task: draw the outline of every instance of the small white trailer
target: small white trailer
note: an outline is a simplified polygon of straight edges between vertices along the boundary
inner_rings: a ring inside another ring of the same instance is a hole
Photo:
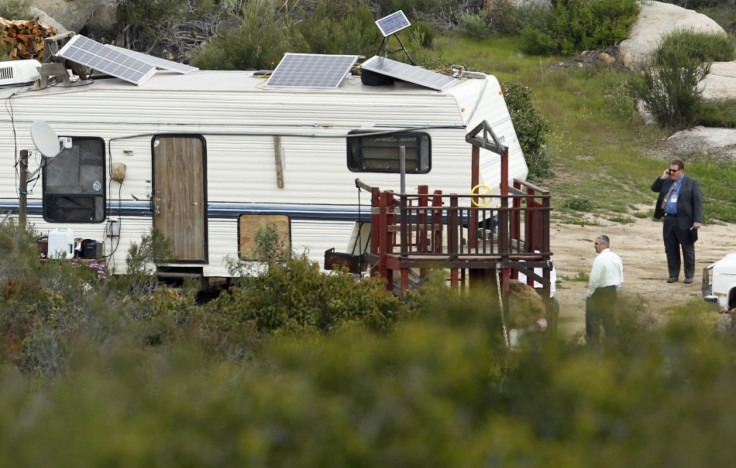
[[[702,286],[702,291],[705,301],[716,303],[721,313],[730,312],[736,310],[736,253],[730,253],[721,259],[709,265],[703,269]]]
[[[501,142],[509,147],[509,181],[527,178],[527,167],[497,78],[481,73],[461,73],[453,77],[402,64],[396,77],[385,75],[374,65],[390,63],[389,59],[373,57],[371,75],[387,78],[380,86],[367,85],[351,66],[332,88],[299,83],[287,87],[269,86],[270,75],[253,71],[155,71],[137,84],[111,76],[57,82],[39,89],[38,84],[7,82],[0,90],[4,105],[0,141],[5,160],[0,171],[0,209],[14,217],[19,213],[19,158],[23,150],[29,154],[29,173],[43,166],[27,183],[27,219],[41,235],[60,229],[73,230],[74,237],[103,245],[97,253],[115,273],[125,273],[125,258],[130,246],[155,229],[172,241],[175,258],[158,265],[159,271],[213,277],[228,277],[228,259],[252,259],[254,231],[265,222],[274,224],[297,254],[304,252],[320,264],[327,249],[359,254],[355,233],[370,220],[370,196],[359,197],[356,180],[400,192],[400,153],[405,154],[405,186],[427,185],[447,193],[471,193],[471,145],[465,141],[466,133],[480,122],[489,122]],[[31,138],[31,125],[38,121],[46,122],[63,142],[61,153],[52,159],[42,157]],[[480,182],[495,191],[500,184],[500,156],[482,149],[480,157]],[[441,90],[411,82],[413,70],[442,80]],[[19,62],[0,63],[0,71],[11,69],[8,77]],[[303,78],[313,72],[296,67]]]

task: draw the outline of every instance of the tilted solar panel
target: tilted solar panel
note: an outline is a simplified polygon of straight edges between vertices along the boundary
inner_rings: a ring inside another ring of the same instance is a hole
[[[187,74],[199,70],[199,68],[188,65],[164,59],[147,54],[116,46],[105,43],[104,47],[113,49],[123,54],[131,56],[156,67],[183,74]]]
[[[380,19],[375,22],[382,33],[384,37],[388,36],[397,32],[410,26],[411,24],[401,9],[398,11]]]
[[[413,83],[421,86],[440,91],[445,89],[452,85],[455,81],[453,77],[433,72],[417,66],[407,64],[380,56],[374,56],[361,64],[361,68],[365,70],[397,79]]]
[[[130,82],[139,85],[143,83],[155,73],[156,67],[129,55],[120,52],[81,35],[74,35],[62,48],[57,55],[98,71]]]

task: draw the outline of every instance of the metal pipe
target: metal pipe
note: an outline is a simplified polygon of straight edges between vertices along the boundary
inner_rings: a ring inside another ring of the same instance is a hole
[[[406,159],[405,149],[404,145],[399,147],[400,165],[400,191],[401,195],[406,194],[405,180],[406,176],[406,163],[405,165]]]

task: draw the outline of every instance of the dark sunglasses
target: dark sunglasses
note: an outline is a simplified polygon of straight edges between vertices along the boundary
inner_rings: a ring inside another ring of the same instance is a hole
[[[667,173],[672,174],[677,172],[681,169],[668,169]]]

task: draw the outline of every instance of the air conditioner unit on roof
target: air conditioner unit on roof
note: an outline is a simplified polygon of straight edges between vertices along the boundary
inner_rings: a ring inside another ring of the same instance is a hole
[[[39,78],[39,70],[41,67],[41,63],[33,59],[16,60],[0,62],[0,86],[28,84],[33,82]]]

